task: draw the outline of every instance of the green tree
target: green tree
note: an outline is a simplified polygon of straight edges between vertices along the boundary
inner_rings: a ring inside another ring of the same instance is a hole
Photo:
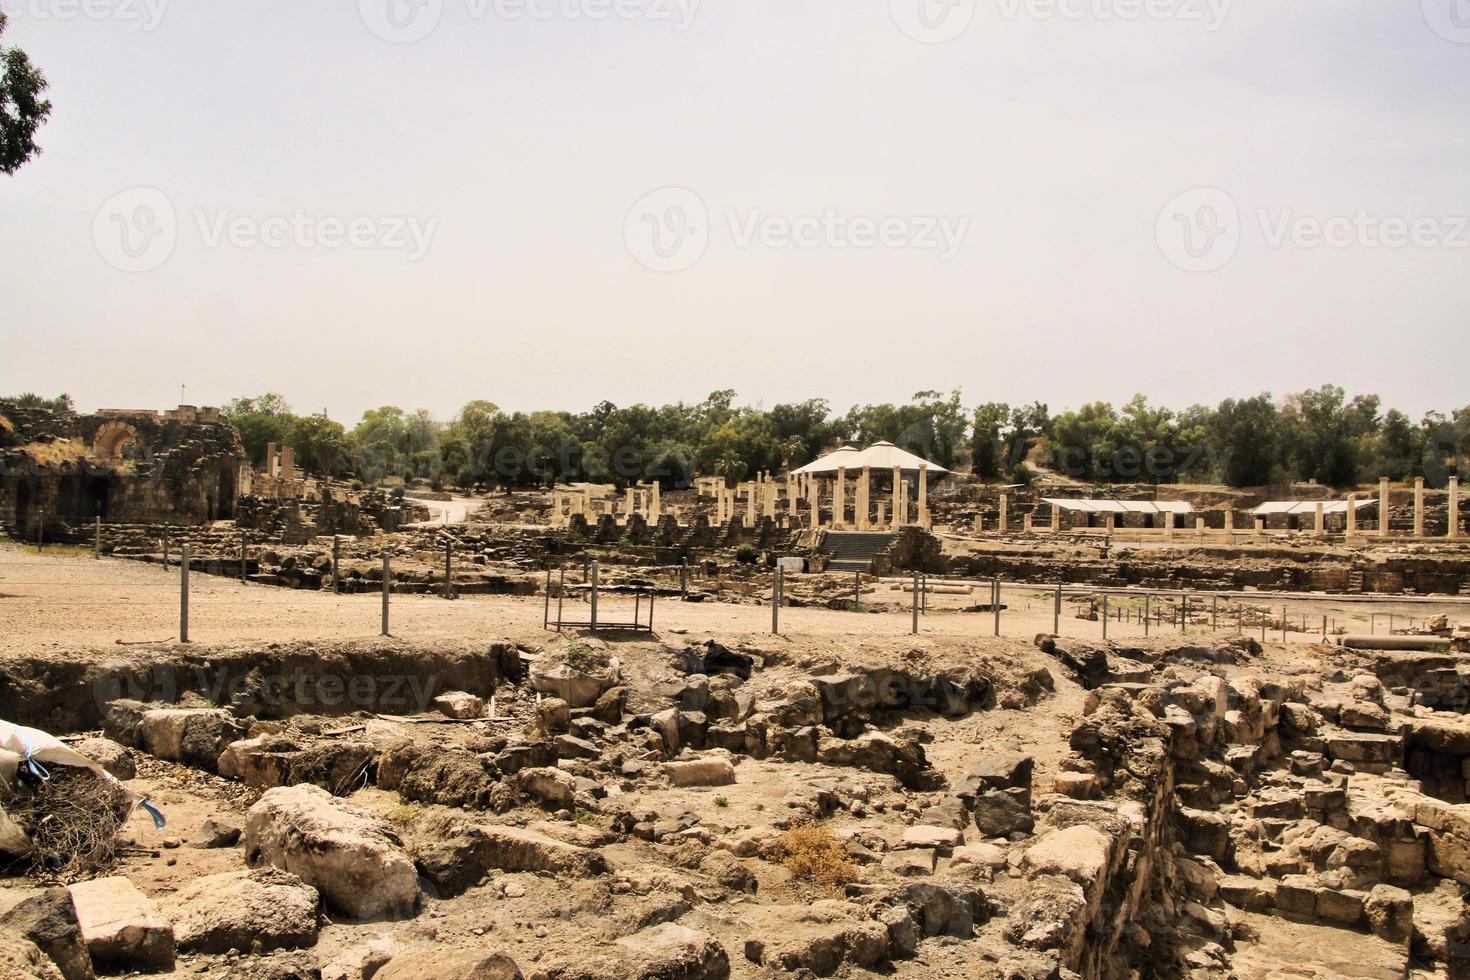
[[[235,398],[226,405],[221,414],[237,429],[252,466],[264,466],[267,446],[272,443],[282,446],[286,445],[289,431],[296,418],[290,406],[279,393],[267,393],[261,396]]]
[[[323,412],[315,415],[297,418],[291,424],[286,441],[293,449],[298,460],[313,467],[320,474],[327,477],[336,477],[344,471],[348,462],[348,444],[344,427],[328,418]]]
[[[983,480],[995,480],[1004,473],[1005,449],[1002,436],[1010,421],[1010,408],[1006,403],[990,402],[975,409],[971,441],[972,470],[975,476]]]
[[[1223,481],[1233,487],[1261,486],[1272,482],[1280,456],[1280,419],[1276,405],[1269,394],[1263,394],[1244,400],[1227,399],[1221,403],[1206,424],[1210,445]]]
[[[30,60],[24,51],[17,47],[7,48],[0,46],[0,171],[12,176],[29,160],[41,152],[35,138],[38,130],[51,113],[52,104],[41,96],[49,86],[45,76]],[[8,21],[7,14],[0,10],[0,39],[4,34]]]

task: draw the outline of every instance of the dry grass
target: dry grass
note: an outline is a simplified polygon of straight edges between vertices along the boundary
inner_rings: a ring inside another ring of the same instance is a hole
[[[826,826],[818,824],[805,824],[787,831],[780,840],[779,848],[783,863],[795,882],[834,890],[860,878],[858,870],[848,858],[846,847],[834,837]]]
[[[49,781],[19,783],[10,791],[0,791],[0,803],[10,818],[23,828],[32,841],[36,872],[43,875],[69,877],[109,869],[116,861],[117,836],[131,810],[131,803],[123,788],[87,769],[64,765],[53,766]]]
[[[34,442],[21,447],[39,466],[53,466],[65,463],[79,463],[87,457],[86,448],[81,443],[66,439],[58,439],[50,442]]]

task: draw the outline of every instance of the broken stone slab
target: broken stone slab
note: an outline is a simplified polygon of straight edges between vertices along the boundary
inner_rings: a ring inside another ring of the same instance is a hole
[[[175,910],[175,938],[179,951],[194,953],[261,952],[310,947],[316,943],[319,925],[319,893],[295,875],[269,867],[203,877],[183,887],[169,902]]]
[[[1328,758],[1353,763],[1396,764],[1403,761],[1403,740],[1400,736],[1362,732],[1338,732],[1325,736],[1325,753]]]
[[[221,817],[207,820],[196,834],[189,839],[189,846],[198,849],[220,849],[233,847],[237,845],[243,833],[243,828],[231,820]]]
[[[92,737],[72,744],[71,748],[95,762],[111,775],[120,780],[130,780],[136,777],[136,768],[125,746],[109,738],[101,737]]]
[[[1277,882],[1270,879],[1257,879],[1242,875],[1227,875],[1218,879],[1218,894],[1226,902],[1238,908],[1253,912],[1267,912],[1275,907]]]
[[[974,800],[974,822],[981,835],[988,837],[1006,837],[1013,833],[1029,833],[1035,828],[1035,820],[1031,811],[1029,790],[1019,789],[991,789],[980,793]]]
[[[725,980],[730,974],[729,954],[716,939],[695,929],[671,922],[656,925],[613,942],[616,953],[623,961],[622,969],[635,968],[638,972],[632,975],[679,980]],[[613,976],[628,976],[616,972]]]
[[[448,718],[458,720],[468,720],[486,717],[486,706],[484,700],[477,696],[461,691],[443,693],[434,699],[433,707]]]
[[[1051,875],[1063,876],[1087,888],[1107,875],[1111,862],[1113,840],[1094,827],[1080,824],[1045,834],[1024,852],[1023,865],[1030,876]]]
[[[269,789],[248,812],[244,836],[246,863],[253,868],[269,865],[291,873],[317,889],[328,906],[358,920],[407,917],[417,909],[420,897],[416,870],[396,833],[383,821],[314,785]]]
[[[138,727],[138,737],[142,748],[159,759],[187,764],[211,772],[216,772],[220,756],[231,743],[242,738],[245,730],[229,711],[222,709],[196,708],[163,708],[144,712]]]
[[[902,836],[902,847],[909,848],[951,849],[963,842],[963,836],[959,830],[949,827],[916,825],[906,829]]]
[[[552,809],[571,809],[575,803],[576,780],[570,774],[560,769],[548,767],[521,770],[513,777],[515,784],[521,792]]]
[[[82,938],[95,966],[125,971],[164,972],[173,969],[175,958],[175,938],[172,926],[155,904],[125,877],[115,876],[73,884],[69,888]]]
[[[996,870],[1006,867],[1008,863],[1008,854],[1005,849],[989,843],[975,843],[956,847],[951,855],[954,864],[969,864]]]
[[[733,785],[736,781],[736,769],[728,760],[715,758],[686,761],[678,761],[667,763],[664,768],[672,784],[678,787],[707,787]]]
[[[902,877],[915,877],[932,875],[936,866],[936,852],[931,848],[910,848],[892,851],[885,855],[882,862],[883,870]]]
[[[889,958],[889,929],[882,923],[866,918],[858,907],[849,903],[833,901],[819,901],[807,906],[779,906],[765,909],[749,918],[753,936],[745,945],[746,959],[769,968],[790,972],[807,971],[814,976],[831,976],[845,967],[873,968]]]
[[[852,740],[825,736],[820,736],[816,760],[826,765],[855,767],[892,775],[908,789],[921,788],[928,765],[922,746],[911,740],[899,741],[881,732],[870,732]]]
[[[533,830],[493,824],[482,824],[448,817],[440,822],[427,824],[413,840],[413,851],[419,867],[444,897],[460,894],[490,871],[547,873],[577,878],[593,877],[609,870],[599,851],[564,842]]]
[[[514,960],[502,953],[481,950],[436,948],[410,951],[395,955],[370,975],[376,980],[522,980],[523,975]]]
[[[24,898],[0,915],[0,933],[9,933],[35,944],[52,962],[66,980],[92,980],[94,974],[90,954],[81,934],[72,897],[67,889],[58,887]]]

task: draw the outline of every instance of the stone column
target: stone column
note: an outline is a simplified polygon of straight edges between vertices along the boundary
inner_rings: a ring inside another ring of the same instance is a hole
[[[883,500],[879,499],[876,504],[876,519],[875,526],[881,529],[885,526],[885,513]]]
[[[1164,536],[1172,539],[1175,526],[1175,517],[1173,512],[1165,511],[1162,515],[1164,522]]]
[[[764,481],[764,510],[765,516],[774,520],[776,513],[776,497],[777,493],[775,481],[768,474]]]
[[[273,442],[267,444],[265,459],[265,472],[267,476],[274,478],[277,474],[277,444]]]
[[[1030,511],[1023,515],[1023,532],[1029,536],[1033,530],[1033,515]]]
[[[1000,494],[998,504],[999,511],[998,520],[998,528],[999,532],[1004,533],[1008,531],[1008,511],[1009,499],[1007,494]]]
[[[1051,514],[1051,530],[1053,534],[1059,534],[1061,531],[1061,523],[1062,509],[1059,504],[1053,502]]]
[[[1459,480],[1457,476],[1451,476],[1448,483],[1448,506],[1447,510],[1448,524],[1448,537],[1452,539],[1460,538],[1459,525]]]
[[[839,467],[837,471],[836,482],[834,489],[832,524],[833,528],[841,528],[846,526],[846,467]]]
[[[294,448],[289,446],[281,449],[279,476],[283,481],[292,481],[296,479]]]
[[[1105,516],[1105,531],[1108,535],[1112,535],[1116,528],[1116,513],[1108,512]]]
[[[930,523],[929,519],[927,497],[928,473],[927,464],[921,464],[918,473],[918,522],[927,529]]]
[[[858,531],[867,531],[870,527],[870,513],[871,471],[870,467],[862,467],[860,479],[856,489],[857,505],[856,523]]]
[[[820,496],[819,489],[820,483],[814,485],[813,492],[809,495],[811,527],[814,529],[821,527],[820,518]]]
[[[900,496],[902,492],[902,471],[900,466],[894,466],[892,474],[892,526],[896,529],[901,521],[902,509]]]
[[[898,502],[899,508],[896,517],[896,524],[901,526],[910,524],[909,505],[909,491],[910,485],[907,480],[903,480],[901,484],[901,492],[898,497]]]
[[[662,517],[661,498],[661,485],[658,481],[654,481],[651,487],[650,506],[650,520],[655,523]]]
[[[1389,536],[1390,495],[1388,478],[1384,477],[1380,479],[1379,494],[1380,499],[1379,508],[1379,537],[1385,537]]]
[[[1257,535],[1263,534],[1265,530],[1265,518],[1261,516],[1257,516],[1254,523],[1255,531]]]
[[[1325,514],[1325,506],[1323,501],[1317,501],[1315,505],[1315,531],[1319,534],[1325,534],[1326,529]]]
[[[1414,537],[1423,537],[1424,533],[1424,479],[1420,477],[1415,479],[1414,492]]]
[[[983,515],[977,515],[974,520],[974,531],[977,535],[983,533],[984,529],[984,520]]]
[[[747,512],[748,524],[752,529],[756,526],[758,518],[757,500],[758,494],[758,483],[753,481],[746,484],[747,496]]]
[[[1234,532],[1234,509],[1227,507],[1224,512],[1223,529],[1227,536]]]
[[[1198,537],[1203,538],[1205,531],[1205,519],[1202,517],[1196,517],[1196,533]]]
[[[1356,494],[1349,494],[1347,498],[1347,505],[1345,529],[1345,536],[1352,537],[1357,534],[1357,527],[1356,508],[1357,499]]]

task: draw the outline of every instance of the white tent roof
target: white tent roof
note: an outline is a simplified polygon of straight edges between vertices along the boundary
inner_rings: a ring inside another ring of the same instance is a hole
[[[1259,516],[1279,514],[1298,515],[1315,515],[1318,501],[1281,501],[1279,502],[1267,502],[1254,509],[1253,514]],[[1346,513],[1348,505],[1346,499],[1337,501],[1322,501],[1324,514]],[[1361,499],[1356,501],[1356,507],[1359,509],[1377,504],[1376,499]]]
[[[844,446],[792,472],[796,474],[835,473],[840,467],[852,471],[868,467],[874,470],[890,471],[895,467],[914,472],[925,466],[931,475],[946,474],[948,470],[887,442],[880,442],[860,451],[851,446]]]
[[[1095,499],[1043,498],[1043,502],[1060,508],[1065,511],[1077,511],[1091,513],[1119,513],[1174,514],[1195,512],[1192,504],[1186,501],[1126,501]]]

